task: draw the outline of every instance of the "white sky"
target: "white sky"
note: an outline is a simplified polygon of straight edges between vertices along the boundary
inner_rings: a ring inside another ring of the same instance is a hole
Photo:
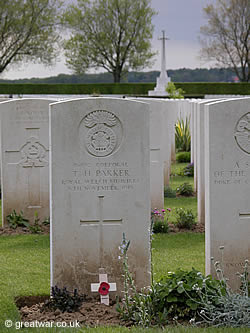
[[[160,58],[161,42],[157,39],[162,35],[161,31],[165,30],[167,35],[170,39],[166,44],[166,63],[167,69],[190,68],[210,67],[211,64],[202,62],[199,58],[200,45],[198,39],[200,26],[207,23],[202,10],[208,3],[215,3],[217,0],[151,0],[152,7],[159,13],[153,19],[153,23],[155,27],[153,40],[152,41],[153,50],[158,51],[158,56],[155,57],[155,63],[152,68],[148,68],[144,70],[160,70]],[[46,68],[45,66],[36,64],[24,64],[18,67],[12,68],[2,74],[0,78],[12,79],[38,77],[45,77],[54,76],[63,73],[67,74],[71,73],[65,64],[62,56],[61,61],[51,68]]]

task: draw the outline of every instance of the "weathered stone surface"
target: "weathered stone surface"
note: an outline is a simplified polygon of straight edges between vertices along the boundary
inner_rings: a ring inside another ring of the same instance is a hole
[[[6,225],[6,216],[14,210],[18,213],[22,210],[25,217],[29,219],[30,223],[33,223],[35,211],[41,221],[49,217],[49,128],[49,105],[54,100],[36,99],[18,99],[0,103],[1,125],[1,153],[2,157],[1,161],[2,175],[2,217],[3,225]]]
[[[250,230],[250,138],[249,134],[250,130],[250,98],[239,99],[216,102],[205,106],[205,123],[207,124],[205,136],[205,177],[206,181],[205,185],[206,191],[205,198],[206,222],[206,273],[212,273],[215,277],[215,272],[210,260],[212,256],[217,260],[221,260],[220,246],[224,246],[223,264],[226,277],[230,279],[229,285],[235,289],[240,286],[240,281],[235,275],[238,271],[242,272],[245,259],[250,259],[250,244],[249,240]]]
[[[103,268],[109,276],[109,280],[117,284],[117,294],[121,294],[123,283],[122,261],[117,259],[120,254],[119,248],[124,232],[127,239],[131,241],[128,253],[130,269],[133,273],[136,285],[139,288],[150,285],[151,276],[150,269],[150,200],[149,177],[149,112],[147,103],[107,98],[89,98],[56,103],[51,106],[50,116],[51,122],[50,142],[51,146],[51,201],[52,223],[51,250],[51,285],[66,286],[70,289],[76,288],[86,294],[91,294],[91,284],[99,281],[99,268]]]

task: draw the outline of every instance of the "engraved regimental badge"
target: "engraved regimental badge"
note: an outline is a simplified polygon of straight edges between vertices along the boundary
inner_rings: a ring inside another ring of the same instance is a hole
[[[99,157],[104,157],[109,155],[115,151],[119,146],[121,142],[122,136],[122,128],[121,123],[117,116],[112,113],[108,111],[102,110],[97,110],[87,114],[81,123],[80,128],[80,139],[84,140],[84,144],[88,152],[92,155]]]
[[[236,142],[241,150],[249,154],[250,154],[250,112],[248,112],[248,113],[242,116],[237,123],[235,127],[235,134],[234,134]]]
[[[33,137],[30,137],[27,141],[22,147],[20,151],[22,159],[20,160],[19,164],[23,167],[43,167],[49,164],[48,163],[48,162],[45,157],[46,157],[46,148],[39,142],[37,138]]]

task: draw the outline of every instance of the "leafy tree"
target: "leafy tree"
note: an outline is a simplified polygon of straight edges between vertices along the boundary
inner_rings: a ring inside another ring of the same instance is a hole
[[[113,75],[114,82],[120,82],[122,74],[126,73],[130,69],[139,69],[151,65],[151,59],[156,54],[152,53],[150,39],[152,38],[153,26],[151,22],[152,16],[156,14],[154,10],[150,7],[150,0],[77,0],[79,6],[71,5],[66,12],[64,18],[67,25],[72,31],[71,38],[65,42],[67,65],[76,73],[83,73],[90,68],[103,68]]]
[[[40,63],[51,64],[56,55],[55,47],[59,39],[55,27],[57,15],[60,5],[60,0],[2,0],[0,7],[0,73],[4,71],[11,63],[17,63],[25,61],[40,62]]]
[[[185,91],[183,89],[179,88],[177,89],[174,83],[173,82],[169,82],[166,88],[166,92],[167,92],[169,97],[175,99],[183,99],[184,97]]]
[[[250,80],[250,70],[249,72],[250,58],[249,52],[250,46],[250,0],[218,0],[215,6],[211,4],[204,8],[205,13],[208,19],[207,25],[201,27],[201,33],[205,38],[201,39],[202,47],[201,55],[206,57],[209,60],[216,60],[218,64],[233,68],[240,81],[247,82]]]

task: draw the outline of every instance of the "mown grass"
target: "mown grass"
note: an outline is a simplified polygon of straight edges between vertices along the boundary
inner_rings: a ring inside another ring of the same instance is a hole
[[[205,238],[204,234],[194,233],[190,232],[190,233],[162,234],[154,234],[153,237],[152,247],[153,267],[153,277],[155,282],[165,275],[170,271],[176,271],[179,267],[183,270],[191,270],[193,267],[205,274],[205,244],[204,240]]]
[[[175,209],[178,208],[191,209],[195,217],[197,217],[197,198],[196,196],[188,197],[182,197],[178,196],[175,198],[167,198],[169,197],[164,198],[164,204],[165,208],[171,208],[172,211],[169,213],[167,213],[168,220],[171,224],[176,222],[176,218]],[[181,176],[179,175],[181,171],[189,163],[173,163],[171,166],[171,173],[169,185],[173,190],[176,190],[178,186],[179,186],[184,183],[188,183],[192,185],[193,189],[194,187],[194,181],[193,177]]]
[[[171,212],[169,213],[167,213],[168,221],[171,223],[175,223],[176,221],[176,214],[175,210],[176,208],[180,208],[191,209],[197,221],[197,198],[195,197],[179,197],[175,198],[166,198],[164,199],[165,203],[164,202],[165,208],[171,208]]]
[[[214,332],[219,333],[248,332],[250,329],[230,329],[232,328],[218,329],[211,328],[207,329],[186,327],[167,327],[162,330],[158,328],[145,330],[141,328],[107,327],[74,329],[50,328],[33,328],[18,330],[13,326],[12,328],[4,328],[4,323],[7,319],[13,321],[13,325],[20,320],[19,314],[14,303],[14,297],[22,295],[43,295],[49,293],[49,236],[39,235],[21,235],[17,236],[0,236],[0,332],[12,333],[17,331],[26,332],[48,332],[73,333],[77,332],[92,333],[128,333],[126,332],[137,333],[143,332],[154,333],[162,332],[169,333],[181,333],[202,332],[207,333]],[[154,235],[153,244],[153,260],[154,276],[155,280],[159,280],[166,272],[176,270],[178,267],[190,270],[193,266],[204,273],[204,235],[188,233],[180,233],[178,234]]]
[[[189,183],[194,189],[194,182],[193,177],[181,176],[171,176],[170,179],[169,185],[172,189],[176,190],[181,184],[185,183]]]
[[[109,327],[87,328],[76,329],[72,328],[65,329],[61,328],[24,328],[18,331],[15,327],[15,323],[20,321],[19,314],[14,302],[15,297],[26,295],[44,295],[49,294],[50,285],[49,280],[49,236],[41,235],[21,235],[17,236],[0,236],[0,332],[12,333],[17,331],[29,333],[32,332],[74,333],[78,332],[89,333],[142,333],[140,332],[155,333],[161,332],[168,333],[245,333],[249,332],[249,328],[208,328],[180,327],[151,328],[146,330],[142,328]],[[192,233],[179,233],[177,234],[154,235],[152,245],[152,261],[154,281],[157,281],[169,271],[174,271],[180,268],[184,270],[190,270],[194,267],[204,273],[205,269],[204,246],[204,235]],[[165,206],[173,209],[169,216],[170,221],[175,221],[174,208],[178,207],[189,208],[196,214],[196,197],[189,198],[179,197],[177,198],[165,198]],[[193,179],[189,177],[175,176],[171,176],[170,187],[175,188],[184,182],[188,182],[193,184]],[[172,170],[176,173],[188,163],[175,164]],[[5,328],[4,323],[7,319],[13,321],[13,328]]]
[[[194,187],[194,181],[193,177],[191,177],[183,176],[183,169],[190,163],[172,163],[171,168],[171,173],[170,178],[169,185],[172,189],[176,190],[177,187],[184,183],[188,183]]]
[[[200,328],[179,326],[177,327],[165,327],[164,329],[160,328],[146,328],[148,329],[143,328],[133,327],[129,328],[123,327],[109,327],[87,328],[76,329],[72,328],[64,329],[60,328],[56,329],[56,328],[50,329],[52,328],[36,329],[28,328],[20,330],[20,332],[25,333],[41,332],[46,333],[95,333],[150,333],[249,333],[249,328]],[[18,330],[14,329],[5,329],[1,330],[1,333],[9,333],[18,332]]]
[[[182,171],[189,163],[181,163],[175,162],[177,163],[172,163],[171,168],[171,175],[174,176],[179,175]]]

